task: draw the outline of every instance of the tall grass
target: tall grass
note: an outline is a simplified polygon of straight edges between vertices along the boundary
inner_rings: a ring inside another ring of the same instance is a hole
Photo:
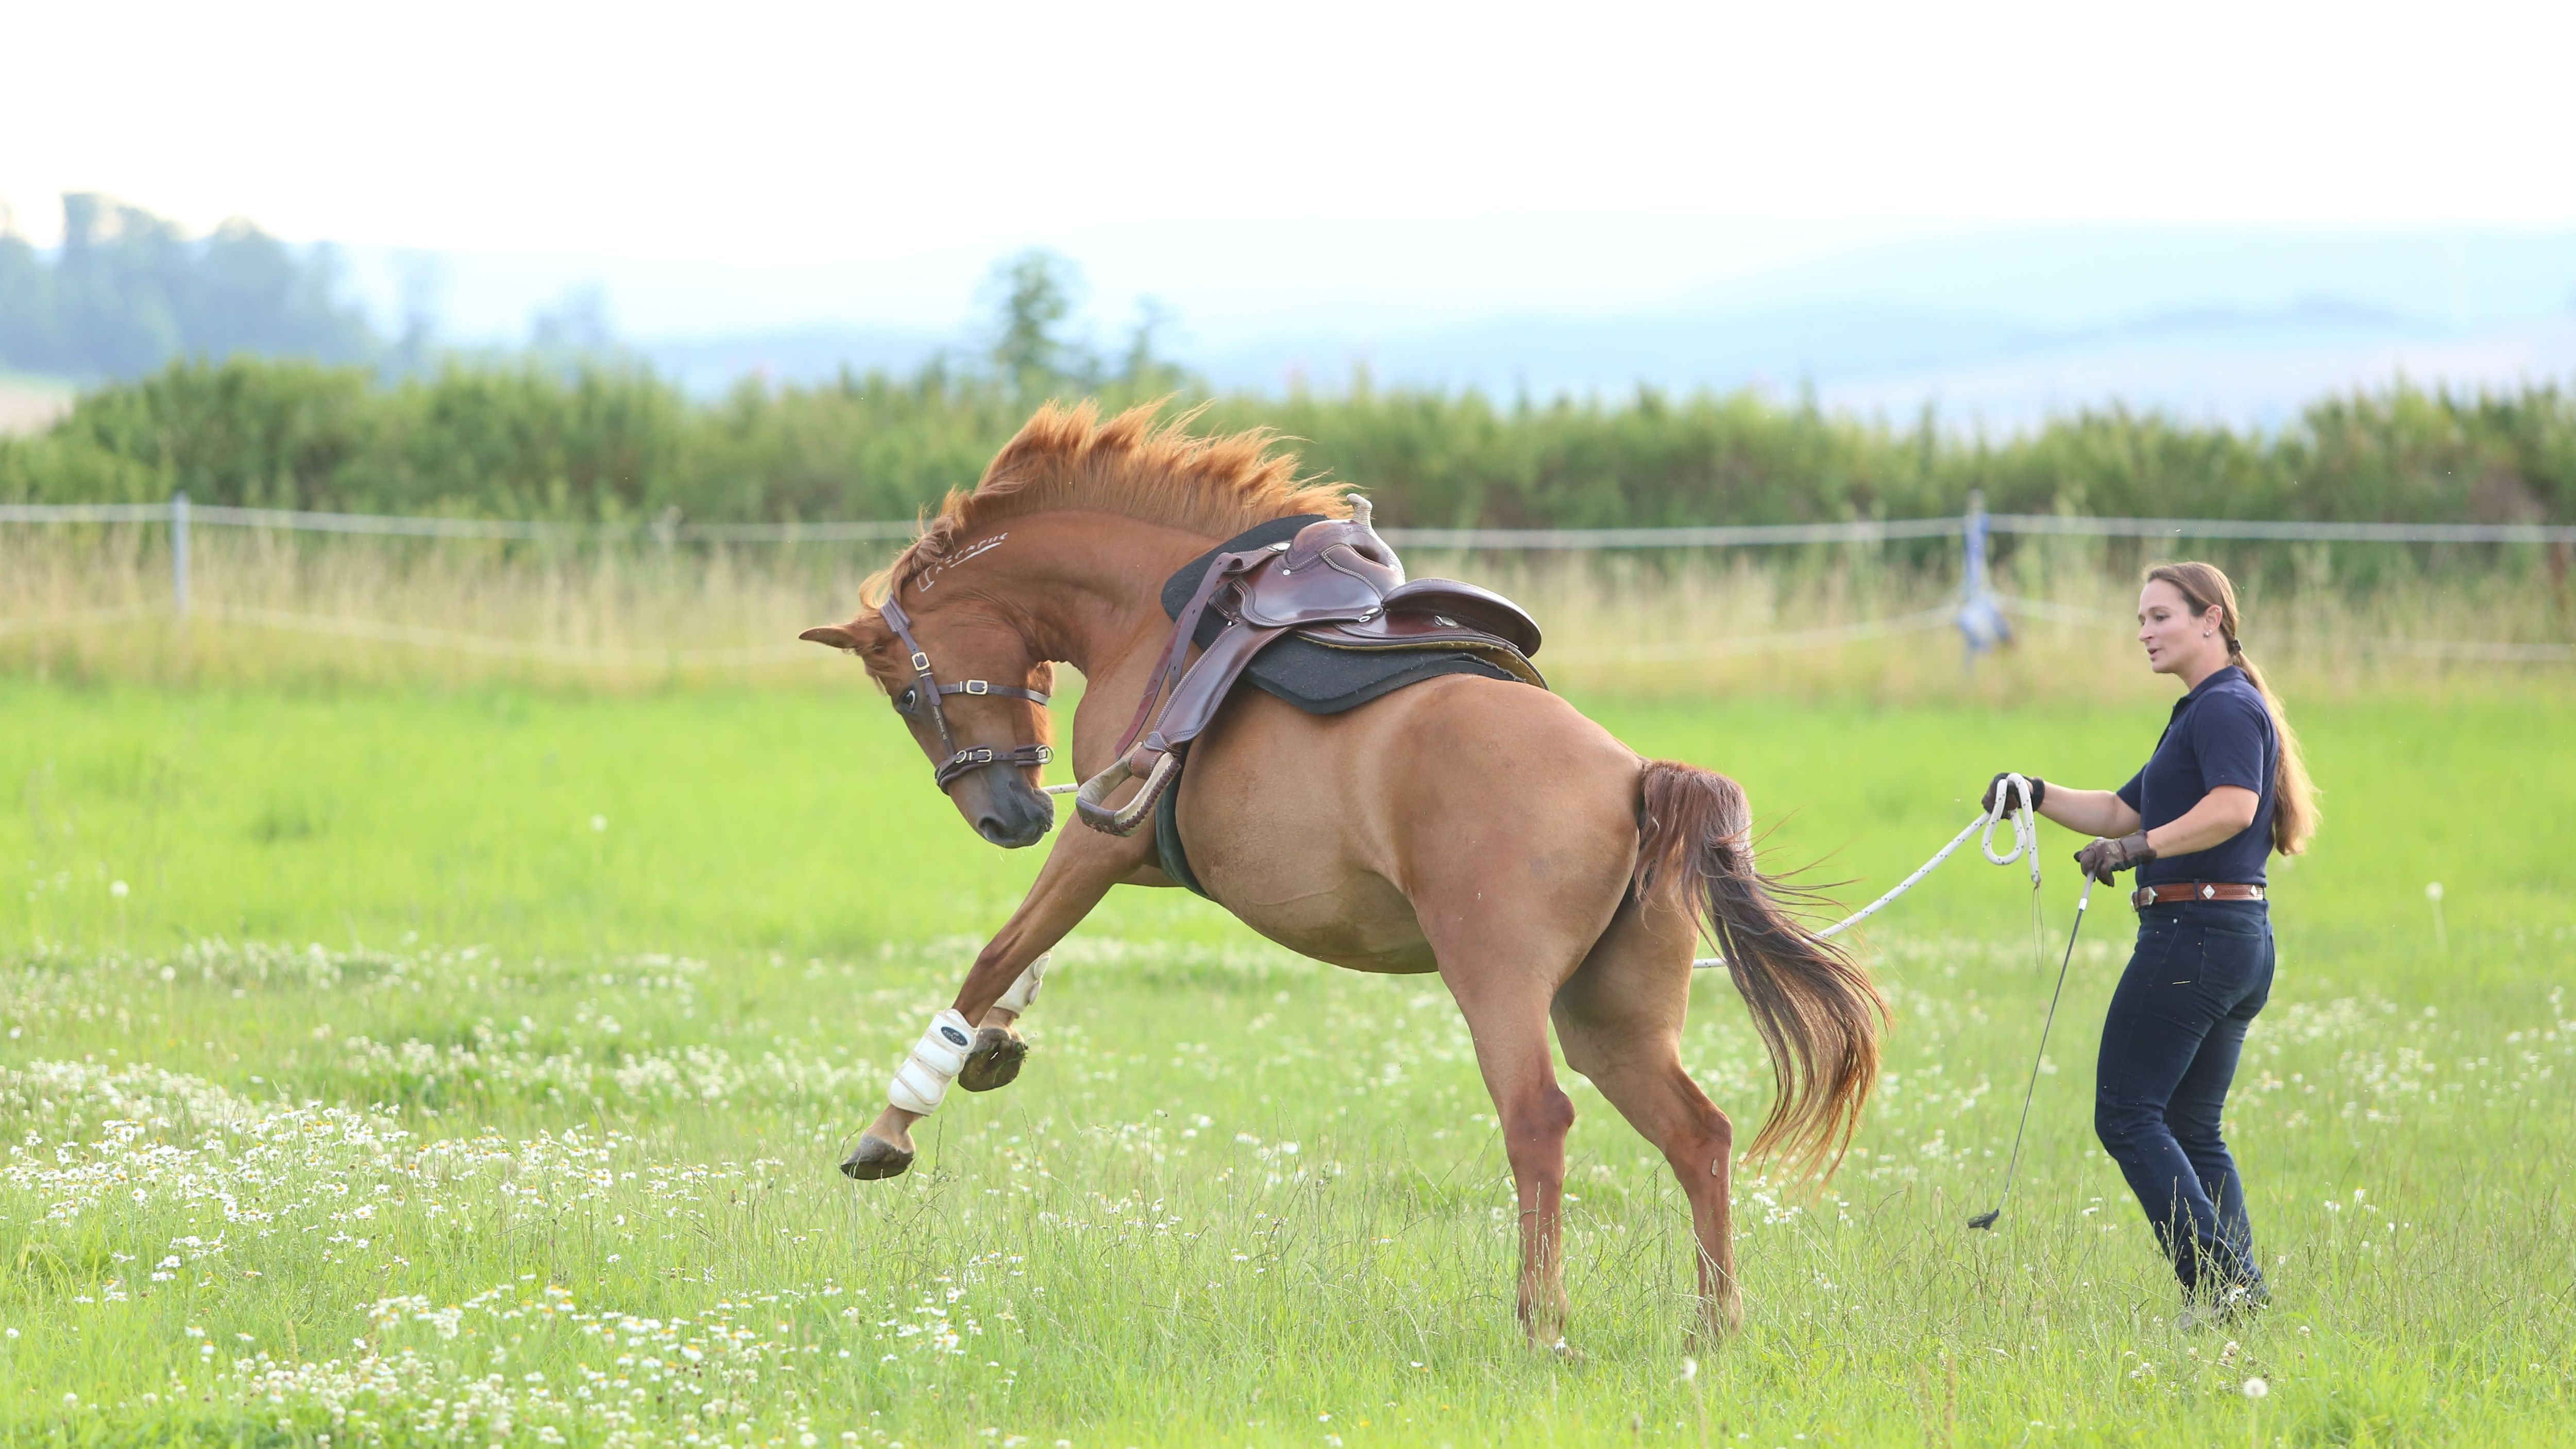
[[[83,679],[239,684],[517,681],[552,688],[625,690],[702,682],[777,687],[834,681],[829,652],[795,641],[804,627],[849,616],[862,578],[886,557],[890,545],[595,544],[389,539],[210,528],[192,531],[192,618],[173,617],[166,531],[156,526],[0,527],[0,670]],[[1959,635],[1934,618],[1957,597],[1954,561],[1879,546],[1698,553],[1413,555],[1413,573],[1469,578],[1522,600],[1548,634],[1538,662],[1562,688],[1659,697],[1742,690],[1905,699],[2119,695],[2138,669],[2128,634],[2141,552],[2132,540],[2032,539],[1997,567],[1996,587],[2041,609],[2018,619],[2015,644],[1968,667]],[[2531,564],[2484,569],[2372,545],[2215,552],[2245,583],[2249,643],[2267,663],[2315,687],[2362,688],[2528,673],[2576,675],[2576,661],[2487,657],[2443,646],[2541,644],[2545,655],[2575,634],[2567,595]]]

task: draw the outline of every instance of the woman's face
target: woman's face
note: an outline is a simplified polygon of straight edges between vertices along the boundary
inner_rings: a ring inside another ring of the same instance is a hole
[[[2140,625],[2138,635],[2153,672],[2196,678],[2224,658],[2226,644],[2216,633],[2215,606],[2205,613],[2194,614],[2178,587],[2163,579],[2148,581],[2141,593],[2138,611]]]

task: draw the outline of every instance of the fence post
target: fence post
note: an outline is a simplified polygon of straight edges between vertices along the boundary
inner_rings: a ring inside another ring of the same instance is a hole
[[[173,492],[170,503],[171,555],[173,597],[175,612],[182,619],[190,613],[189,560],[189,536],[190,516],[189,499],[184,490]]]
[[[1989,521],[1981,490],[1970,491],[1963,526],[1963,568],[1960,605],[1953,619],[1966,644],[1965,666],[1972,669],[1977,656],[2011,640],[2011,629],[1990,587],[1987,568]]]

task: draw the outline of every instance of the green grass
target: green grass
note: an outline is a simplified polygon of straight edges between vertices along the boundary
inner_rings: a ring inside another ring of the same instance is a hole
[[[2089,1127],[2090,1058],[2129,913],[2098,898],[2040,1085],[2021,1187],[1997,1236],[1960,1226],[1992,1199],[2054,964],[2033,960],[2026,875],[1960,857],[1884,918],[1866,953],[1898,1005],[1887,1078],[1852,1160],[1824,1195],[1738,1179],[1747,1329],[1684,1375],[1689,1243],[1680,1195],[1640,1140],[1578,1084],[1568,1259],[1578,1364],[1530,1358],[1511,1325],[1512,1195],[1463,1031],[1435,980],[1362,978],[1282,955],[1178,892],[1121,891],[1058,957],[1022,1080],[1002,1094],[951,1098],[908,1178],[859,1188],[831,1170],[903,1050],[1039,863],[976,843],[878,703],[859,689],[633,695],[81,689],[0,681],[0,862],[19,872],[0,910],[0,1334],[0,1442],[602,1442],[1003,1444],[1392,1443],[2478,1443],[2576,1441],[2571,1058],[2576,707],[2541,688],[2322,702],[2299,711],[2328,807],[2316,853],[2276,879],[2282,974],[2241,1074],[2231,1125],[2280,1301],[2263,1321],[2218,1335],[2176,1331],[2170,1282]],[[2152,742],[2167,692],[2142,681],[2132,703],[1878,709],[1753,699],[1591,706],[1636,747],[1725,768],[1751,788],[1775,864],[1814,860],[1857,901],[1954,831],[1993,768],[2114,785]],[[1685,1049],[1713,1096],[1745,1122],[1765,1107],[1768,1078],[1739,1004],[1704,978]],[[2048,828],[2048,935],[2061,940],[2074,894],[2070,836]],[[2445,883],[2442,945],[2424,886]]]

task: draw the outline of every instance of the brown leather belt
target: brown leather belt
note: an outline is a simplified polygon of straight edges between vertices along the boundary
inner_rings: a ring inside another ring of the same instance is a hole
[[[2193,901],[2260,901],[2266,899],[2265,886],[2256,884],[2195,882],[2178,882],[2139,887],[2130,897],[2133,907],[2144,909],[2152,905]]]

